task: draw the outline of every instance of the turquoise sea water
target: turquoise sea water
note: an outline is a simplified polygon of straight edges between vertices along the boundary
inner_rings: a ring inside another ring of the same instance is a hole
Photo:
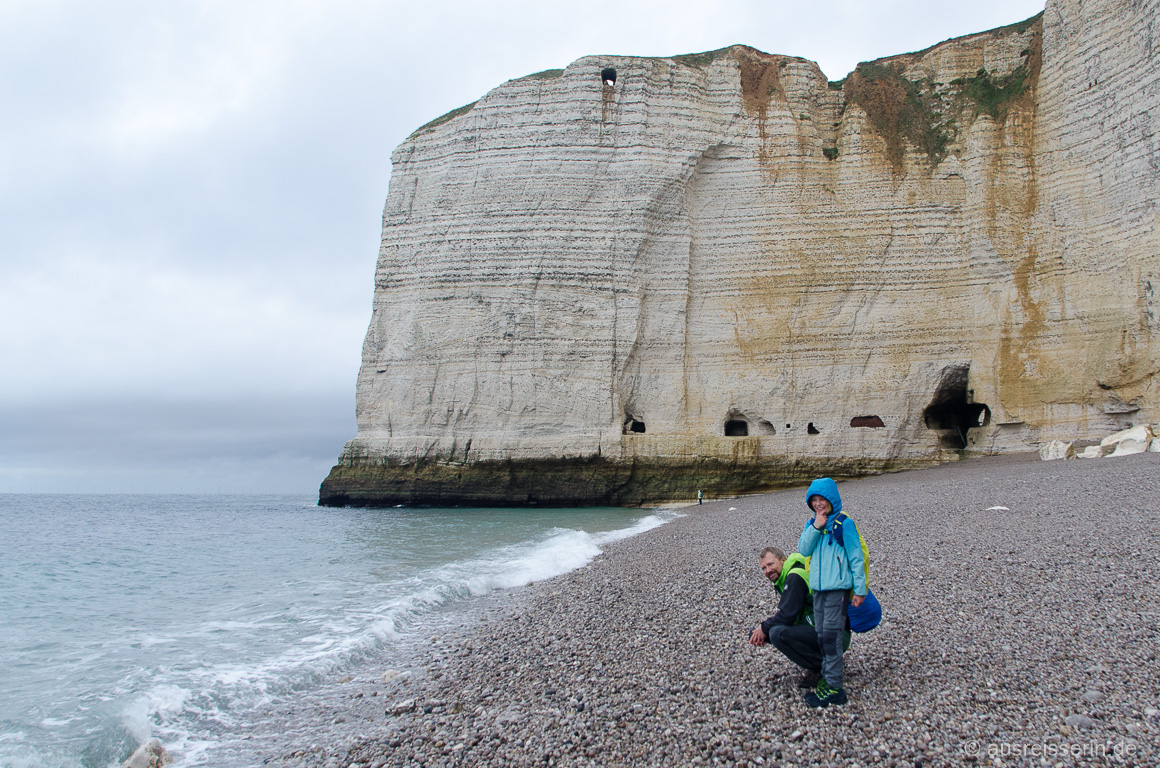
[[[469,610],[478,597],[583,567],[609,542],[662,524],[675,513],[617,509],[326,509],[300,497],[0,495],[0,767],[81,766],[96,768],[118,765],[140,741],[157,736],[177,759],[177,765],[250,765],[259,762],[262,728],[271,728],[270,711],[294,706],[344,675],[368,674],[396,661],[425,623]]]

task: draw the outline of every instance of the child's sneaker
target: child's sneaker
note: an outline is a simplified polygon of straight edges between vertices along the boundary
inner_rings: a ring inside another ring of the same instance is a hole
[[[822,708],[832,705],[842,705],[847,703],[848,699],[844,689],[833,689],[823,677],[819,682],[815,690],[805,694],[805,702],[812,707],[818,708]]]

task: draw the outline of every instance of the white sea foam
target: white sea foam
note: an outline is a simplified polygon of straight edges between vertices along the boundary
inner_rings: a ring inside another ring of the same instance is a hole
[[[574,529],[553,529],[542,539],[493,548],[477,557],[433,567],[395,583],[395,593],[377,605],[366,606],[360,610],[332,614],[321,620],[310,634],[300,636],[294,644],[272,657],[243,664],[219,664],[196,674],[204,675],[229,698],[236,697],[252,707],[270,701],[270,685],[277,689],[294,688],[330,676],[400,638],[420,617],[460,600],[549,579],[587,565],[602,552],[601,547],[657,527],[679,515],[673,514],[650,515],[625,528],[592,534]],[[215,629],[229,624],[235,630],[241,623],[216,622]]]
[[[148,648],[159,645],[164,645],[174,643],[175,639],[171,637],[157,637],[147,636],[139,639],[138,641],[143,647]]]
[[[152,727],[154,722],[167,720],[184,711],[192,693],[189,689],[167,684],[154,686],[126,706],[122,714],[122,720],[126,729],[141,743],[152,737]]]
[[[623,529],[594,534],[594,539],[601,545],[631,537],[660,526],[684,515],[676,512],[668,512],[661,514],[650,515],[638,521],[633,525]]]
[[[457,579],[463,579],[472,595],[485,595],[495,590],[520,586],[554,577],[586,565],[602,552],[593,536],[582,531],[557,529],[548,539],[530,546],[518,545],[492,553],[487,557],[453,564],[447,568],[446,580],[452,584]]]
[[[556,530],[543,541],[498,548],[479,557],[434,567],[395,583],[394,593],[377,604],[321,617],[306,634],[274,656],[241,664],[220,664],[192,674],[205,676],[227,696],[243,699],[251,706],[268,701],[268,685],[298,687],[331,675],[400,638],[420,618],[454,602],[550,578],[586,565],[601,551],[594,537],[581,531]]]
[[[351,667],[364,657],[395,642],[420,618],[454,602],[552,578],[582,567],[601,554],[602,547],[662,525],[677,514],[648,515],[627,528],[592,534],[574,529],[554,529],[538,540],[494,548],[476,557],[426,569],[396,583],[397,592],[377,605],[326,616],[307,634],[273,657],[244,664],[219,664],[193,674],[205,678],[224,710],[217,712],[200,711],[200,717],[226,722],[234,720],[225,710],[250,710],[272,702],[271,689],[297,688],[315,683]],[[191,709],[173,688],[155,689],[145,710],[134,712],[135,733],[146,719],[167,726],[167,742],[180,757],[178,765],[199,765],[216,744],[210,740],[198,739],[180,728],[171,713],[175,701]],[[213,629],[242,629],[244,622],[215,622]]]
[[[0,766],[7,768],[85,768],[80,756],[67,753],[58,749],[39,749],[29,744],[15,743],[13,739],[6,738],[14,734],[3,734],[0,738]]]
[[[66,726],[74,719],[71,718],[67,719],[47,718],[43,718],[39,723],[42,728],[49,729],[58,728]]]
[[[153,540],[168,551],[168,560],[154,552],[123,552],[123,563],[92,562],[92,573],[79,573],[71,583],[93,606],[98,631],[71,635],[67,625],[37,631],[34,617],[16,617],[27,622],[26,636],[84,637],[70,648],[67,665],[45,671],[42,679],[21,680],[20,706],[0,734],[0,766],[117,765],[136,744],[159,737],[180,766],[250,765],[256,741],[246,740],[263,727],[272,739],[278,732],[271,705],[329,691],[341,676],[360,676],[368,662],[405,658],[410,641],[425,634],[414,630],[456,616],[457,606],[477,597],[558,576],[591,563],[606,545],[661,525],[677,513],[651,514],[625,527],[591,533],[579,528],[623,525],[632,513],[613,510],[490,512],[435,510],[337,512],[248,506],[245,513],[217,499],[204,502],[204,515],[189,513],[184,499],[173,499],[164,516],[175,527],[168,539]],[[87,536],[111,519],[134,531],[152,519],[153,508],[128,508],[129,500],[97,500],[91,525],[77,527]],[[75,544],[48,536],[33,564],[70,563]],[[113,524],[105,534],[119,544],[127,537]],[[287,514],[301,514],[301,532],[284,522]],[[35,660],[35,646],[14,649]],[[24,513],[5,518],[10,522],[31,519]],[[246,515],[266,515],[259,526]],[[141,569],[140,563],[158,563],[156,570]],[[141,595],[153,601],[143,608]]]

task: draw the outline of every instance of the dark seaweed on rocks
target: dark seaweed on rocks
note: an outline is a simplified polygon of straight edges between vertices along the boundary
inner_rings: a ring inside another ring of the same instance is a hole
[[[597,457],[461,462],[433,461],[391,462],[344,455],[320,486],[319,504],[323,506],[387,507],[396,505],[533,506],[558,507],[587,506],[645,506],[680,499],[694,499],[700,489],[710,498],[782,488],[803,482],[820,474],[838,477],[852,477],[929,465],[929,460],[882,460],[847,458],[798,460],[778,457],[730,461],[709,457],[693,457],[683,461],[668,459],[645,459],[611,460]]]

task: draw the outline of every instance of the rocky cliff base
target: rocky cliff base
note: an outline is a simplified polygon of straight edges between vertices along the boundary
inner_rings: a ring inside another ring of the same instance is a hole
[[[845,457],[796,459],[771,458],[757,462],[731,461],[713,458],[611,460],[598,457],[567,459],[487,461],[467,463],[428,462],[363,464],[354,462],[337,464],[321,486],[319,505],[377,507],[418,504],[460,506],[643,506],[696,498],[699,489],[709,499],[769,491],[800,484],[820,475],[849,478],[928,466],[934,461],[894,459],[854,459]]]

